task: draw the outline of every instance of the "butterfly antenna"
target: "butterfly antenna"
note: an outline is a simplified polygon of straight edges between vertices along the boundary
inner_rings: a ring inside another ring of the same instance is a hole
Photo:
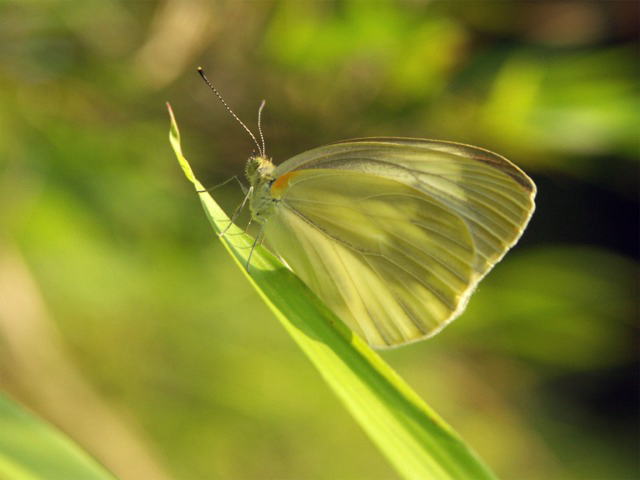
[[[266,152],[266,147],[264,138],[261,125],[261,116],[263,109],[266,105],[266,101],[263,99],[260,105],[258,112],[258,129],[262,145],[262,156],[265,156]]]
[[[225,101],[221,95],[218,91],[209,80],[201,67],[198,67],[197,70],[199,74],[205,82],[218,98],[226,109],[239,124],[243,127],[253,140],[257,147],[261,155],[261,156],[265,156],[262,148],[258,142],[255,136],[251,131],[239,118],[232,110]]]

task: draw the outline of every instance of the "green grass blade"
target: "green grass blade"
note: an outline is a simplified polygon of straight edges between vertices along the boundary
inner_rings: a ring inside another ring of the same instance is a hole
[[[75,479],[90,480],[114,480],[115,478],[67,437],[42,421],[31,415],[4,396],[0,395],[0,479],[25,480]]]
[[[227,227],[227,234],[219,238],[260,295],[369,436],[400,474],[407,479],[435,479],[440,480],[463,479],[475,480],[496,479],[477,456],[445,422],[423,402],[421,398],[362,340],[348,329],[305,285],[265,248],[258,246],[253,253],[250,271],[244,268],[254,239],[233,224],[196,178],[181,150],[179,131],[171,108],[168,104],[171,120],[170,141],[185,175],[193,183],[215,232],[219,234]]]

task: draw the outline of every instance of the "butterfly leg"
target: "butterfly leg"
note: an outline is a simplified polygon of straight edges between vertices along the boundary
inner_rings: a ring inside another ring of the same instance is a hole
[[[218,184],[208,188],[200,190],[197,190],[197,193],[200,193],[211,192],[225,185],[234,180],[236,180],[238,183],[243,193],[243,194],[247,194],[248,189],[240,180],[237,175],[235,175]]]
[[[247,262],[245,266],[247,272],[249,272],[251,259],[254,251],[256,247],[260,244],[261,244],[264,234],[264,225],[260,230],[256,236],[247,259]]]
[[[232,216],[228,224],[225,228],[218,236],[224,236],[228,230],[235,221],[246,204],[251,195],[253,186],[248,190],[241,204],[237,207]]]

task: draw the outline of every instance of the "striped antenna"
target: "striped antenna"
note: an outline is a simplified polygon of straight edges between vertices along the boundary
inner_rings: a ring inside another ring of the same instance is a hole
[[[261,156],[265,156],[264,147],[264,140],[262,140],[262,147],[258,142],[255,136],[251,131],[239,118],[232,110],[225,101],[221,95],[218,91],[209,80],[201,67],[198,67],[197,70],[199,74],[205,82],[218,98],[227,110],[231,115],[245,130],[250,136],[256,145]],[[260,120],[258,126],[261,134]],[[260,118],[260,111],[259,112],[259,120]]]

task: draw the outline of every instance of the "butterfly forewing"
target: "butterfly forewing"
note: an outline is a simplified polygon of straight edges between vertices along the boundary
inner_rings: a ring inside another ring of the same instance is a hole
[[[276,175],[299,170],[326,168],[364,172],[395,180],[412,186],[441,201],[446,207],[459,215],[466,223],[471,233],[476,251],[475,270],[481,275],[486,274],[492,267],[520,237],[534,210],[535,185],[528,176],[506,159],[489,151],[465,145],[446,142],[415,139],[373,138],[341,142],[305,152],[285,162],[277,168]]]

